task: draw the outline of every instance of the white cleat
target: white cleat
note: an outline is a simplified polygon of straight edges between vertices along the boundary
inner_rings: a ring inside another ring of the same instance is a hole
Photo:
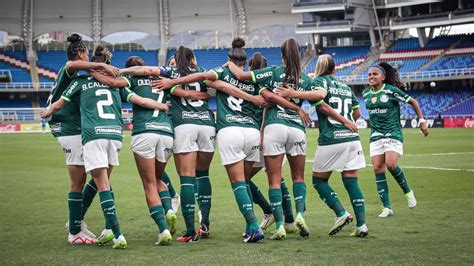
[[[177,193],[171,200],[172,206],[173,211],[175,214],[179,212],[178,211],[180,207],[181,199],[180,201],[180,197]]]
[[[274,214],[264,214],[264,216],[260,225],[260,228],[263,230],[265,230],[271,225],[275,222],[273,215]]]
[[[352,222],[353,218],[349,212],[348,214],[347,210],[342,216],[338,217],[336,217],[334,225],[330,230],[328,234],[330,235],[334,235],[336,234],[343,229],[344,226],[347,225]]]
[[[380,218],[386,218],[390,216],[393,216],[393,211],[391,209],[387,208],[383,208],[381,213],[377,216]]]
[[[417,201],[414,194],[413,190],[409,191],[411,192],[405,194],[406,199],[407,198],[408,206],[411,210],[411,208],[415,208],[417,204]]]
[[[363,226],[358,227],[352,232],[350,236],[354,237],[358,237],[362,238],[368,235],[368,231],[369,232],[367,227],[366,224],[361,225]]]
[[[94,233],[89,230],[87,225],[83,219],[81,222],[81,231],[83,232],[91,238],[97,238],[97,237]],[[69,221],[67,221],[65,225],[66,232],[67,231],[69,231]]]
[[[113,242],[113,249],[125,249],[127,247],[127,243],[123,235],[120,235],[119,237],[115,239],[114,237]]]
[[[161,246],[169,245],[172,239],[172,237],[170,231],[167,229],[162,232],[163,233],[158,234],[158,239],[155,245],[163,245]]]
[[[93,245],[97,239],[89,237],[88,235],[81,231],[77,234],[73,235],[69,233],[68,238],[68,243],[72,245]]]

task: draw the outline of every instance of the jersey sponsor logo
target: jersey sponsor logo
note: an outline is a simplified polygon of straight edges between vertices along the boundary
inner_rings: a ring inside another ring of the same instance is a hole
[[[260,145],[255,145],[253,146],[252,146],[251,150],[260,150]]]
[[[257,123],[253,120],[253,118],[246,116],[245,117],[236,115],[232,115],[228,114],[230,115],[226,115],[226,121],[232,123],[232,122],[248,124],[252,124],[253,125]]]
[[[372,97],[371,100],[372,104],[375,104],[377,101],[377,97]]]
[[[173,149],[171,148],[165,148],[162,150],[166,153],[173,153]]]
[[[294,142],[294,144],[292,145],[302,147],[306,144],[305,140],[301,140],[301,141]]]
[[[357,137],[358,135],[358,133],[345,130],[343,131],[334,131],[333,133],[334,139],[342,139],[346,138]]]
[[[405,102],[406,98],[401,95],[399,95],[399,94],[395,92],[393,95],[398,99],[403,102]]]
[[[389,97],[388,96],[384,94],[385,95],[381,95],[380,100],[382,103],[387,103],[389,101]]]
[[[166,123],[161,123],[152,122],[148,123],[145,123],[145,128],[148,130],[159,130],[172,131],[172,129],[170,125]]]
[[[369,114],[383,114],[387,113],[388,109],[380,108],[373,108],[375,109],[370,109],[368,110]]]
[[[71,149],[63,148],[63,151],[65,154],[72,153],[72,150]]]
[[[95,133],[98,134],[104,134],[121,135],[122,133],[122,127],[120,126],[96,126],[95,129]]]
[[[261,73],[256,75],[256,78],[259,79],[270,77],[274,74],[273,73],[272,71],[268,71],[268,72]]]
[[[60,133],[61,131],[61,123],[54,123],[56,124],[51,124],[50,127],[51,132],[56,133]]]
[[[302,124],[302,122],[301,118],[297,115],[292,115],[288,114],[283,111],[279,111],[277,114],[277,117],[282,119],[289,120],[293,121],[297,123]]]
[[[71,94],[74,89],[75,89],[78,84],[77,80],[76,82],[74,82],[66,93],[66,95],[67,95]]]
[[[209,114],[210,113],[206,111],[198,112],[189,112],[183,111],[182,114],[182,118],[185,119],[190,119],[207,120],[211,120],[211,118]]]

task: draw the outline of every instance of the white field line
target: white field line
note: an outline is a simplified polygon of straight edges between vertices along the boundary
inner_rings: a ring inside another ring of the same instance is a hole
[[[431,170],[450,171],[463,171],[474,172],[474,169],[469,169],[449,168],[438,167],[422,166],[412,166],[402,165],[402,168],[415,169],[427,169]],[[402,156],[440,156],[453,155],[457,155],[474,154],[474,152],[452,152],[450,153],[441,153],[421,154],[406,154]],[[308,163],[313,163],[315,159],[306,159],[307,164]],[[374,166],[371,164],[367,164],[367,166]]]

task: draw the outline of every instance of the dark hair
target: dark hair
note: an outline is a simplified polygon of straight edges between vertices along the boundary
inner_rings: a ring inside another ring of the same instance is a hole
[[[240,66],[241,65],[245,65],[246,63],[247,57],[246,53],[244,49],[241,48],[245,46],[245,40],[239,37],[237,37],[233,39],[232,44],[232,48],[228,53],[228,57],[231,61]]]
[[[95,48],[93,56],[91,60],[91,62],[96,62],[110,64],[111,62],[112,53],[106,48],[100,45]]]
[[[175,55],[172,55],[169,59],[167,63],[168,66],[170,66],[172,60],[175,59]]]
[[[251,71],[264,68],[267,67],[267,59],[259,52],[255,52],[249,61],[249,66]]]
[[[67,38],[67,41],[70,42],[70,43],[67,50],[67,54],[68,60],[74,60],[79,53],[79,52],[83,52],[87,51],[87,48],[83,42],[81,36],[77,34],[73,34]]]
[[[143,60],[138,56],[130,56],[127,60],[125,64],[126,69],[127,68],[135,66],[144,66],[145,64]]]
[[[294,83],[298,88],[301,71],[301,67],[300,50],[298,42],[295,39],[291,38],[285,41],[284,41],[281,47],[282,58],[286,66],[286,80],[283,84]]]
[[[195,57],[193,51],[189,48],[182,46],[180,46],[176,51],[175,55],[176,67],[181,76],[186,76],[190,74],[191,74],[191,72],[190,68],[196,68],[196,66],[192,63],[192,59],[196,58]]]
[[[385,79],[384,83],[397,87],[401,89],[404,89],[405,87],[403,83],[401,81],[398,74],[398,71],[389,64],[386,62],[382,62],[377,65],[381,67],[385,70]]]

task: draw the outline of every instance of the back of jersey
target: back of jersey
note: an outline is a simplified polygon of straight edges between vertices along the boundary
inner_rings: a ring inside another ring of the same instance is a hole
[[[330,106],[338,113],[342,116],[354,122],[352,115],[354,109],[358,108],[359,104],[355,95],[350,87],[334,78],[333,76],[320,76],[315,79],[315,83],[316,89],[326,90],[327,94],[325,98],[319,102],[314,104],[317,106],[323,102],[324,102]],[[318,145],[329,145],[359,140],[359,136],[358,133],[354,133],[349,130],[340,123],[320,112],[317,109],[317,113],[319,122],[319,128],[320,134],[318,140]]]

